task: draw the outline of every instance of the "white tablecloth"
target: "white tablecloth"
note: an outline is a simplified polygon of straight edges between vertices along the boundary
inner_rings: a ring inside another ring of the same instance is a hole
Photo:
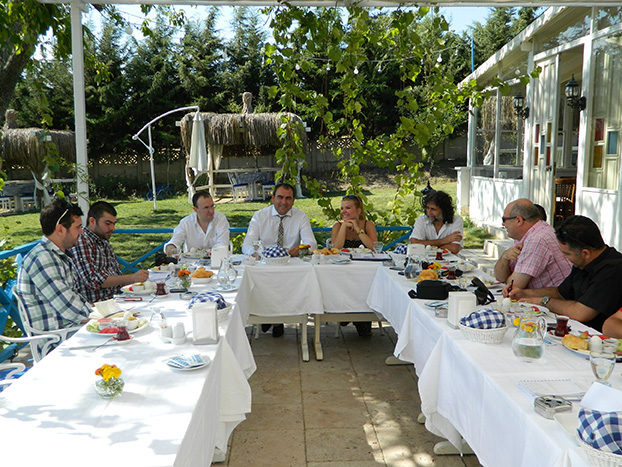
[[[377,269],[382,267],[382,263],[375,261],[355,261],[345,264],[322,264],[313,266],[320,287],[322,298],[322,305],[324,313],[372,312],[366,302],[367,293],[374,279]]]
[[[102,343],[105,337],[89,334],[84,328],[52,352],[0,395],[0,434],[3,463],[7,465],[50,465],[55,462],[65,466],[134,465],[157,466],[197,466],[210,464],[215,446],[225,451],[228,437],[235,426],[250,412],[251,394],[247,379],[256,369],[241,317],[235,311],[228,320],[219,324],[221,337],[218,344],[198,346],[191,345],[191,334],[185,345],[176,346],[161,341],[157,332],[149,327],[138,332],[128,344],[104,347],[96,350],[69,350],[73,347]],[[110,400],[103,399],[94,392],[95,370],[104,363],[114,364],[122,369],[125,386],[123,396]],[[161,305],[169,323],[184,322],[187,331],[191,330],[192,320],[185,311],[188,302],[170,297],[143,306]],[[207,367],[193,371],[172,370],[164,362],[168,357],[184,354],[206,354],[212,361]],[[142,311],[142,317],[150,318],[150,310]],[[231,301],[235,295],[228,295],[226,300]]]
[[[410,299],[406,293],[415,284],[383,268],[378,271],[368,297],[368,304],[390,321],[398,333],[398,342],[394,354],[402,359],[413,362],[419,377],[419,391],[428,429],[459,446],[461,436],[467,441],[484,466],[555,466],[574,467],[587,465],[586,458],[574,441],[555,421],[546,419],[534,412],[532,399],[518,387],[518,381],[525,379],[571,378],[588,388],[593,378],[589,364],[584,357],[570,352],[559,344],[546,347],[544,359],[531,363],[520,362],[512,353],[511,344],[514,328],[509,329],[501,345],[487,345],[468,341],[459,330],[452,330],[446,323],[446,319],[435,318],[433,311],[423,305],[427,301]],[[610,383],[615,387],[622,388],[622,377],[617,367]],[[580,330],[582,325],[571,321],[573,330]],[[574,413],[578,412],[578,402],[574,402]]]

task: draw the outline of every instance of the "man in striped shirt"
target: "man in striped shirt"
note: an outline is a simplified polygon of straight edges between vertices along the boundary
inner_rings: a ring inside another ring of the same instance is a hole
[[[60,329],[75,326],[87,322],[91,310],[87,300],[76,291],[76,277],[69,250],[75,245],[82,232],[81,209],[62,199],[56,199],[42,209],[40,216],[43,238],[25,257],[19,271],[16,292],[22,301],[27,315],[33,328],[45,331]]]

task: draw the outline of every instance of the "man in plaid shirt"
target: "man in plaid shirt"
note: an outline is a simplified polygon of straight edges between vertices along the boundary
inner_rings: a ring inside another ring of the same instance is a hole
[[[561,251],[553,227],[541,219],[540,214],[536,206],[529,199],[519,199],[512,202],[505,208],[502,220],[509,237],[515,240],[514,245],[503,253],[494,268],[496,280],[507,283],[503,290],[503,295],[507,297],[512,287],[536,289],[546,287],[557,287],[570,274],[571,264]]]
[[[76,245],[78,239],[82,232],[82,209],[58,198],[43,208],[40,215],[40,222],[44,236],[39,244],[34,247],[25,257],[19,272],[16,293],[20,298],[33,328],[46,331],[66,328],[86,323],[91,310],[86,300],[75,289],[76,278],[74,272],[74,266],[70,258],[70,248]]]
[[[115,229],[117,218],[117,212],[112,205],[104,201],[98,201],[91,206],[88,213],[88,224],[83,233],[78,240],[77,245],[72,249],[73,261],[79,276],[78,289],[91,303],[112,298],[114,294],[119,292],[121,286],[127,285],[137,282],[145,282],[148,278],[148,271],[140,270],[133,274],[123,275],[109,240]]]

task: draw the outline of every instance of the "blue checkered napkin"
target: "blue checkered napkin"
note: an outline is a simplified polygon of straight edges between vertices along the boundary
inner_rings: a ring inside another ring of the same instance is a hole
[[[482,309],[484,310],[475,311],[461,319],[461,324],[468,327],[480,329],[494,329],[502,327],[506,325],[506,320],[503,313],[492,309]]]
[[[594,411],[589,409],[581,408],[578,415],[580,424],[577,430],[578,435],[585,443],[598,450],[611,453],[622,456],[622,412],[606,412]]]
[[[403,244],[400,244],[394,249],[394,253],[397,254],[403,255],[407,254],[407,245]]]
[[[189,309],[193,307],[194,304],[199,303],[211,301],[217,303],[217,309],[223,309],[227,307],[227,304],[222,295],[218,293],[212,292],[201,292],[192,298],[188,306]]]
[[[289,256],[287,251],[284,247],[278,246],[272,246],[274,247],[269,247],[264,250],[264,257],[269,258],[278,258],[285,257]]]

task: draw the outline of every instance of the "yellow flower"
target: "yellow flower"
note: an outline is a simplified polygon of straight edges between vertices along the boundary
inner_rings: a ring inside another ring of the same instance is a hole
[[[112,378],[118,378],[122,373],[121,369],[113,365],[104,364],[104,365],[96,370],[95,374],[102,377],[104,381],[108,381]]]

